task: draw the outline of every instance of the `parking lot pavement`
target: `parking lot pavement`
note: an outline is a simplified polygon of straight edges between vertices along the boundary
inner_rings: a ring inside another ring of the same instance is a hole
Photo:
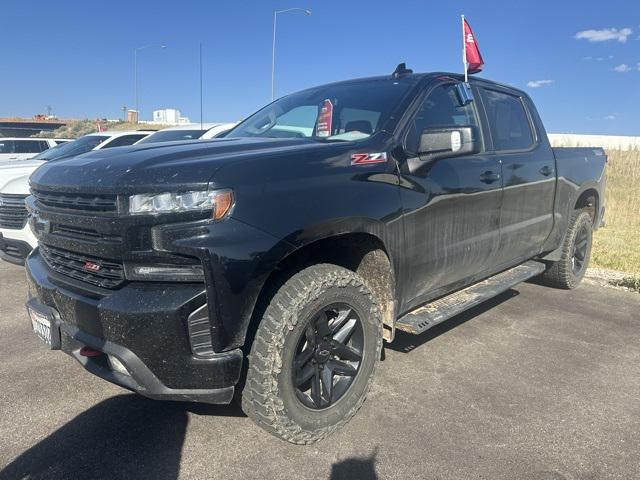
[[[346,427],[325,441],[306,447],[290,445],[264,433],[236,408],[156,402],[131,394],[90,375],[64,353],[46,351],[31,332],[23,304],[27,292],[22,268],[0,263],[0,479],[146,478],[153,479],[255,478],[340,479],[389,478],[584,479],[640,478],[640,295],[587,285],[569,293],[526,283],[418,337],[401,334],[395,344],[387,348],[367,403]]]

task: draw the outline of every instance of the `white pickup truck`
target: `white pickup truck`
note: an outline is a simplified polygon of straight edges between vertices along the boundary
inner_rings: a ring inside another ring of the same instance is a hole
[[[68,139],[27,138],[7,137],[0,137],[0,161],[22,160],[31,158],[48,149],[72,140]]]
[[[153,131],[139,131],[113,131],[94,133],[63,144],[58,144],[54,146],[55,142],[63,143],[63,140],[53,139],[10,139],[0,138],[0,145],[8,140],[15,141],[36,141],[47,142],[53,147],[27,159],[10,159],[3,160],[0,154],[0,258],[11,263],[22,265],[26,257],[36,245],[37,241],[27,222],[28,213],[24,202],[29,193],[29,177],[38,167],[46,162],[79,155],[88,151],[121,146],[127,146],[136,143],[150,135]]]

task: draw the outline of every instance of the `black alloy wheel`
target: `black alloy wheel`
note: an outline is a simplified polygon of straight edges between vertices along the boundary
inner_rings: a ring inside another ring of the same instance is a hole
[[[340,400],[355,380],[363,357],[364,335],[361,320],[353,308],[344,303],[335,303],[327,306],[312,316],[299,341],[293,361],[292,379],[297,397],[304,406],[315,410],[328,408]]]
[[[587,253],[589,241],[589,233],[586,226],[583,224],[576,234],[574,241],[571,263],[572,271],[575,276],[579,276],[585,267],[587,259]]]

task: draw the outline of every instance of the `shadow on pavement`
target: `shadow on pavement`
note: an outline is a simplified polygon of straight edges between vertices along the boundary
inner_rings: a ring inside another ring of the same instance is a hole
[[[153,401],[135,394],[128,394],[110,398],[92,407],[79,415],[22,454],[0,472],[0,480],[30,479],[97,479],[101,478],[154,479],[178,479],[183,444],[188,422],[188,412],[204,415],[243,415],[239,409],[233,406],[195,405],[185,403]],[[50,414],[55,415],[53,409]]]
[[[395,340],[390,344],[385,344],[385,348],[395,351],[407,353],[473,318],[486,312],[506,301],[519,295],[518,291],[510,289],[486,301],[479,305],[457,315],[433,327],[419,335],[415,335],[405,332],[397,330]]]
[[[349,458],[332,465],[330,480],[374,480],[378,479],[375,469],[376,458],[377,454],[377,448],[371,455],[365,458]]]

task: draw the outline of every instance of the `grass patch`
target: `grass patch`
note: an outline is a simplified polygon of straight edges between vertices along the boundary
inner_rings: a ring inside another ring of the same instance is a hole
[[[617,286],[621,286],[640,293],[640,276],[631,276],[623,278],[623,279],[613,283]]]
[[[614,269],[635,274],[640,274],[640,150],[625,151],[611,150],[607,152],[609,160],[607,167],[607,175],[605,197],[606,211],[605,216],[606,226],[595,232],[591,266]]]

